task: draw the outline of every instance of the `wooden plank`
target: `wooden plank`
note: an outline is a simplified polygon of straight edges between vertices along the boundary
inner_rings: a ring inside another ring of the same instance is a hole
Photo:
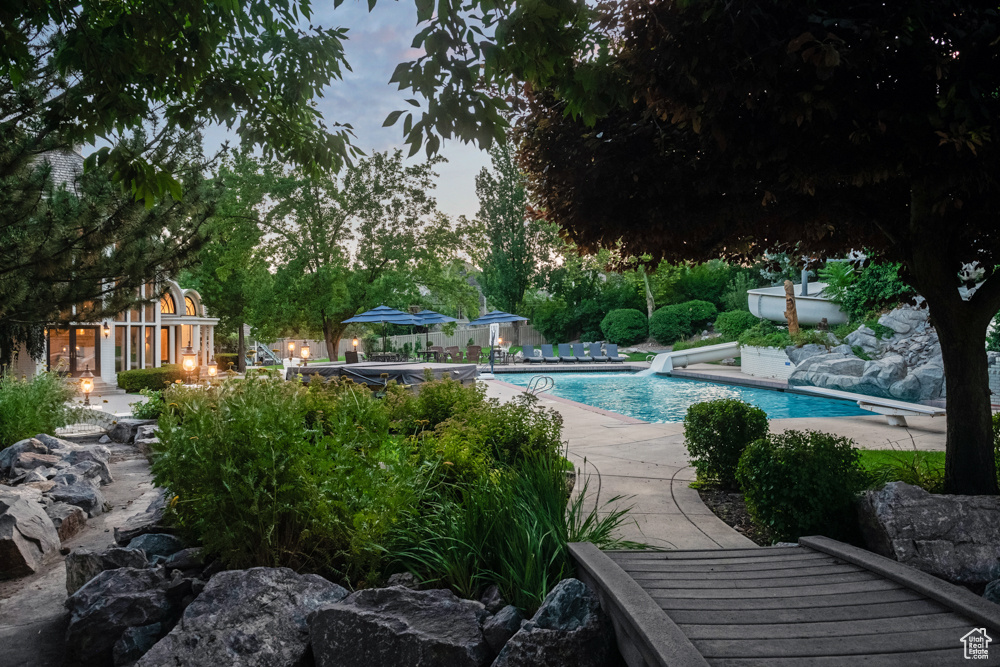
[[[727,549],[673,550],[654,551],[650,550],[611,550],[603,552],[611,559],[617,561],[623,558],[650,558],[650,557],[671,559],[676,558],[688,560],[703,558],[715,558],[721,555],[728,557],[757,557],[763,554],[783,555],[809,553],[811,551],[798,546],[790,547],[754,547]]]
[[[811,559],[800,561],[780,561],[763,563],[751,562],[743,562],[717,565],[713,564],[706,565],[688,562],[661,562],[657,563],[647,562],[636,564],[627,564],[617,563],[626,571],[632,573],[644,571],[661,572],[757,572],[772,570],[786,570],[790,569],[828,567],[843,565],[858,568],[857,566],[829,557]]]
[[[669,613],[673,610],[742,610],[773,609],[791,609],[850,606],[888,602],[922,600],[927,599],[922,595],[906,588],[900,588],[895,590],[869,591],[836,595],[820,595],[785,598],[708,599],[699,597],[691,598],[673,597],[670,591],[649,591],[650,597],[663,609]]]
[[[599,594],[602,608],[612,619],[621,653],[631,667],[707,667],[708,663],[683,633],[652,600],[645,591],[610,559],[591,543],[569,543],[569,552],[578,566],[579,576]]]
[[[953,612],[946,612],[904,617],[855,620],[835,620],[816,622],[797,622],[762,624],[735,624],[729,625],[677,624],[692,641],[721,639],[740,640],[760,640],[821,637],[833,637],[919,631],[937,631],[948,629],[969,628],[968,621]]]
[[[747,610],[721,609],[701,610],[672,609],[667,613],[676,624],[724,625],[735,624],[769,624],[893,618],[905,620],[908,616],[946,612],[950,611],[937,602],[927,599],[914,599],[896,602],[860,604],[828,607],[759,609]]]
[[[805,587],[841,583],[850,583],[866,581],[886,581],[873,573],[862,570],[856,572],[820,574],[804,577],[751,578],[747,579],[708,577],[694,579],[690,578],[680,579],[663,577],[657,573],[629,574],[644,588],[648,590],[652,587],[661,588],[696,589],[737,589],[770,588]]]
[[[853,656],[846,660],[842,657],[803,657],[799,656],[782,658],[771,657],[765,658],[719,658],[711,660],[712,667],[844,667],[844,665],[870,667],[940,667],[944,665],[968,665],[969,661],[964,661],[960,647],[955,648],[916,652],[887,653],[875,655]]]
[[[788,563],[807,562],[813,560],[830,561],[829,557],[818,552],[804,553],[800,552],[792,554],[765,554],[752,557],[750,556],[730,557],[720,554],[714,558],[680,559],[665,559],[672,563],[698,565],[705,567],[716,565],[751,563],[761,564],[766,563]],[[632,568],[639,564],[633,558],[628,560],[616,561],[620,566]],[[653,560],[648,562],[657,562]]]
[[[940,632],[917,631],[833,637],[757,640],[734,640],[724,639],[691,641],[706,658],[773,657],[850,656],[897,652],[916,652],[950,648],[957,649],[961,646],[959,639],[967,630],[959,634],[953,630],[944,630]]]
[[[643,582],[642,588],[653,597],[716,599],[726,599],[735,600],[751,598],[787,598],[812,597],[845,593],[858,593],[876,591],[898,590],[903,588],[900,584],[883,579],[876,579],[871,581],[853,582],[838,584],[824,584],[804,586],[774,587],[759,589],[716,589],[694,588],[672,588],[660,582]]]
[[[799,540],[802,545],[856,564],[925,595],[966,616],[996,632],[1000,632],[1000,606],[986,600],[961,587],[953,585],[924,572],[878,555],[825,537],[804,537]]]
[[[695,577],[702,579],[737,579],[742,580],[783,578],[806,578],[826,574],[839,574],[868,572],[863,568],[850,564],[834,563],[808,567],[767,569],[747,568],[742,568],[738,570],[720,570],[716,569],[701,571],[688,569],[682,570],[644,570],[632,571],[622,568],[638,581],[654,578],[660,578],[667,580],[689,579]]]

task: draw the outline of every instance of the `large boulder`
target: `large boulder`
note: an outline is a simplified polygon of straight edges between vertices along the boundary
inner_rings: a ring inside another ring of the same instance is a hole
[[[59,456],[54,454],[45,454],[29,451],[25,451],[15,457],[12,463],[12,472],[17,471],[28,471],[37,468],[42,468],[54,466],[61,460]]]
[[[895,354],[891,354],[876,360],[865,362],[863,368],[862,377],[870,378],[882,391],[887,392],[893,384],[903,379],[906,375],[906,364],[902,356]]]
[[[248,570],[226,571],[214,575],[200,595],[189,605],[174,629],[139,660],[136,667],[222,667],[290,667],[304,664],[309,653],[308,615],[321,607],[339,602],[348,594],[345,589],[316,575],[300,575],[287,568],[253,568]]]
[[[39,434],[34,437],[49,448],[51,453],[57,453],[74,451],[83,447],[76,443],[47,434]],[[109,457],[111,452],[105,447],[100,447],[106,452]]]
[[[970,496],[930,494],[924,489],[901,482],[891,482],[881,489],[865,492],[859,502],[859,516],[862,532],[867,546],[875,552],[956,583],[981,585],[1000,577],[1000,496]]]
[[[866,326],[862,326],[850,334],[846,338],[846,343],[852,347],[860,347],[868,356],[877,356],[881,351],[882,347],[882,343],[878,338],[873,330]]]
[[[47,455],[51,453],[48,447],[36,438],[29,438],[17,442],[3,449],[0,453],[0,473],[9,476],[14,466],[14,461],[21,455],[25,453],[30,453]]]
[[[936,398],[941,396],[944,385],[945,376],[944,375],[943,362],[931,362],[915,368],[911,371],[911,376],[916,378],[920,384],[920,391],[919,400],[926,400]]]
[[[51,520],[56,530],[60,540],[64,542],[78,533],[86,526],[87,514],[79,507],[61,502],[55,502],[47,506],[44,510]],[[45,484],[52,484],[50,481]]]
[[[84,463],[89,463],[91,468],[96,468],[96,474],[100,479],[102,485],[106,485],[114,482],[109,466],[110,452],[106,447],[100,446],[89,446],[74,450],[68,453],[63,459],[72,466]]]
[[[806,359],[820,355],[824,355],[828,352],[828,348],[824,345],[816,344],[808,344],[800,347],[792,345],[786,347],[785,351],[792,364],[796,366]]]
[[[54,478],[56,485],[44,494],[55,502],[61,502],[79,507],[91,517],[95,517],[112,508],[97,486],[92,481],[81,475],[72,473],[66,476]]]
[[[159,559],[164,560],[168,557],[180,551],[184,548],[184,544],[176,537],[170,534],[160,533],[147,533],[133,539],[129,544],[130,549],[142,549],[150,559]]]
[[[482,632],[482,624],[487,615],[482,603],[460,599],[448,590],[416,591],[401,587],[359,590],[341,602],[318,611],[310,618],[309,627],[317,667],[370,667],[374,665],[392,665],[468,667],[481,667],[488,664],[492,654]]]
[[[131,568],[142,569],[148,567],[149,563],[144,551],[114,547],[101,551],[96,551],[80,547],[73,550],[65,557],[67,595],[72,595],[100,573],[109,570],[124,568]]]
[[[66,633],[66,647],[69,658],[84,666],[113,665],[113,648],[129,628],[161,623],[168,626],[175,621],[181,610],[181,602],[168,592],[169,582],[158,569],[140,569],[128,567],[103,571],[68,598],[65,604],[71,613]]]
[[[125,444],[132,444],[135,438],[139,426],[155,424],[155,420],[135,419],[126,418],[117,420],[108,431],[107,434],[114,442]]]
[[[114,528],[114,540],[121,546],[127,546],[131,540],[143,534],[156,532],[165,533],[170,531],[161,525],[163,521],[167,500],[167,490],[158,488],[156,496],[149,504],[144,511],[128,518],[122,526]]]
[[[616,654],[612,624],[600,607],[598,597],[581,581],[574,579],[564,579],[550,592],[534,616],[506,643],[492,667],[538,666],[559,667],[570,665],[577,667],[602,667],[610,663]]]
[[[509,639],[518,632],[524,619],[520,611],[512,605],[508,605],[499,610],[485,621],[483,625],[483,634],[493,653],[498,654]]]
[[[43,506],[34,499],[34,495],[13,490],[2,489],[0,493],[0,578],[18,577],[34,573],[43,565],[57,555],[60,547],[59,536],[51,520],[45,512]]]

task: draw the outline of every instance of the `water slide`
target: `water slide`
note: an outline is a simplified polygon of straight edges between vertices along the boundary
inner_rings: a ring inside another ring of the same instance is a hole
[[[657,355],[652,362],[649,370],[642,373],[647,374],[669,374],[674,368],[683,368],[691,364],[711,362],[739,356],[741,348],[737,342],[729,342],[720,344],[663,353]]]

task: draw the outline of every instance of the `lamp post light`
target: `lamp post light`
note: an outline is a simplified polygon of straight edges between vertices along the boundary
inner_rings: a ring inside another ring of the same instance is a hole
[[[90,407],[89,395],[94,390],[94,375],[89,369],[89,363],[80,377],[80,388],[85,397],[84,406]]]
[[[289,341],[288,344],[288,356],[289,360],[293,359],[294,357],[295,346],[295,342],[293,341]]]
[[[111,328],[107,322],[104,322],[102,329],[102,334],[105,339],[109,338],[111,332]]]
[[[303,342],[300,348],[300,355],[302,359],[304,368],[308,363],[308,359],[310,355],[310,348],[306,341]]]
[[[352,341],[353,349],[354,353],[357,353],[359,342],[358,338],[354,337]]]
[[[218,370],[217,364],[214,359],[208,363],[207,369],[209,380],[209,384],[217,376]]]
[[[182,352],[182,370],[184,371],[187,383],[191,385],[191,380],[196,366],[197,356],[192,346],[188,345]]]

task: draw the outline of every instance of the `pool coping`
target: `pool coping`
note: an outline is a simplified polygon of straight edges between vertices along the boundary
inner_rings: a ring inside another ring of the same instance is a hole
[[[579,408],[589,412],[612,418],[623,423],[635,425],[642,424],[651,424],[651,423],[608,410],[556,396],[548,393],[544,393],[546,400],[551,400],[555,402]],[[497,379],[487,381],[522,392],[526,391],[526,387],[510,383]]]

